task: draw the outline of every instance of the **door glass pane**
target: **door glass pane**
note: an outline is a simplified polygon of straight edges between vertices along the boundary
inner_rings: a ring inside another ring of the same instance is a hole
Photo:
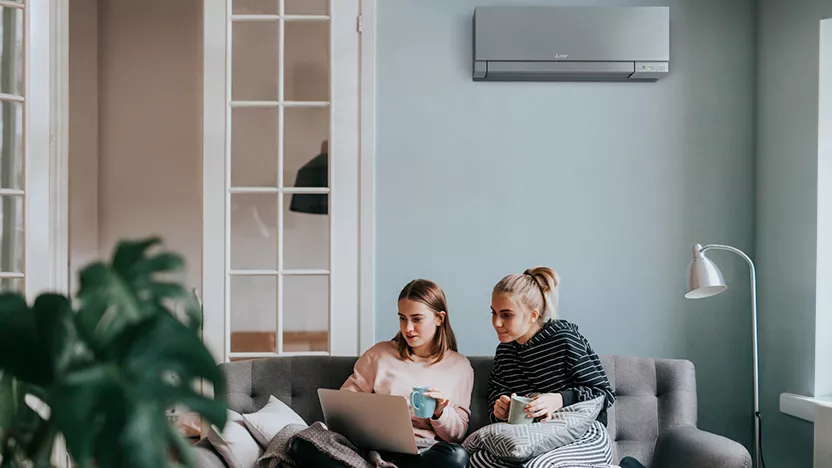
[[[329,269],[330,219],[328,212],[328,194],[284,194],[283,254],[283,268],[288,269]]]
[[[0,199],[0,271],[7,272],[22,272],[23,262],[23,198],[14,196],[2,196]]]
[[[278,145],[278,109],[274,106],[264,108],[233,108],[231,112],[231,125],[232,129],[231,142],[231,187],[277,187]]]
[[[329,0],[285,0],[285,14],[294,15],[329,15]]]
[[[0,8],[0,92],[8,94],[21,95],[23,90],[23,11],[15,8]]]
[[[330,26],[328,21],[286,21],[285,26],[285,99],[291,101],[329,101],[330,70],[329,37]]]
[[[328,187],[328,154],[329,124],[329,108],[297,107],[299,108],[286,108],[284,112],[285,123],[284,136],[284,185],[288,187]]]
[[[329,276],[284,276],[283,281],[283,334],[283,352],[324,351],[328,351],[329,309]]]
[[[9,278],[7,279],[0,279],[0,293],[11,292],[23,292],[23,278]]]
[[[232,276],[230,280],[231,320],[231,352],[276,352],[277,308],[277,276]]]
[[[0,131],[2,135],[0,139],[0,188],[17,189],[22,188],[23,168],[23,104],[11,101],[1,101],[0,106]]]
[[[278,97],[278,39],[279,23],[275,21],[235,21],[232,26],[232,100],[265,101],[275,101]]]
[[[231,236],[230,240],[231,258],[231,269],[258,269],[277,270],[277,194],[232,194],[231,199]]]
[[[232,14],[279,14],[279,0],[233,0],[232,9]]]

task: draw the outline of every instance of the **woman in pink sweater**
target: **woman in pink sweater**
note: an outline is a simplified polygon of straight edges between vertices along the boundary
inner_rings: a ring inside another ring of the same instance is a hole
[[[454,468],[468,466],[468,453],[457,444],[462,441],[467,431],[470,413],[469,409],[473,382],[473,370],[468,359],[457,352],[456,340],[450,324],[445,294],[437,284],[429,280],[417,279],[407,284],[399,295],[398,308],[400,330],[393,340],[378,343],[362,355],[355,364],[354,373],[342,386],[342,390],[398,395],[408,398],[414,387],[427,386],[431,391],[425,395],[436,399],[436,408],[431,418],[416,418],[411,407],[413,431],[420,447],[431,447],[418,455],[386,454],[400,468],[435,466]]]

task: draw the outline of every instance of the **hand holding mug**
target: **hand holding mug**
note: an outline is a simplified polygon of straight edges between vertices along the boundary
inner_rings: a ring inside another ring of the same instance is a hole
[[[525,411],[527,414],[527,418],[535,419],[536,418],[544,418],[540,421],[547,421],[551,419],[552,413],[562,408],[563,408],[563,396],[559,393],[547,393],[545,394],[541,394],[533,398],[530,403],[525,406]]]
[[[502,421],[506,421],[508,418],[509,410],[509,406],[512,398],[507,395],[503,395],[495,401],[493,409],[493,413],[496,419]],[[512,397],[516,395],[513,393]]]
[[[420,387],[414,387],[410,395],[410,403],[415,417],[420,418],[429,418],[434,416],[436,410],[437,400],[428,395],[432,389],[432,387],[422,386]]]
[[[444,409],[449,405],[450,401],[444,397],[440,391],[435,388],[430,387],[425,395],[428,397],[433,398],[436,402],[436,404],[433,416],[434,419],[438,419],[442,414]]]

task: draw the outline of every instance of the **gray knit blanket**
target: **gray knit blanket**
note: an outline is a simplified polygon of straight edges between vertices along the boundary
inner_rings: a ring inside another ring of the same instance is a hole
[[[331,431],[321,422],[316,422],[308,427],[297,424],[290,424],[280,431],[271,441],[267,449],[257,462],[257,468],[300,468],[292,458],[290,447],[295,438],[301,438],[313,444],[317,449],[331,458],[340,462],[349,468],[397,468],[394,464],[384,461],[378,453],[374,451],[364,454],[341,434]]]

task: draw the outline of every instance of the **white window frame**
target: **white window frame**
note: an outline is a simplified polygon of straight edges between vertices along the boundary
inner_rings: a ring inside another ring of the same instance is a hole
[[[832,327],[832,293],[826,285],[832,278],[832,248],[826,240],[832,236],[832,130],[832,53],[832,18],[820,20],[819,41],[818,136],[817,184],[817,209],[816,275],[814,383],[813,396],[784,393],[780,395],[780,411],[784,413],[816,424],[815,460],[828,459],[829,449],[826,440],[832,431],[829,409],[832,405],[832,371],[829,366],[832,361],[832,342],[827,335]]]
[[[816,317],[815,364],[815,397],[832,397],[832,341],[828,335],[832,329],[832,292],[826,285],[832,278],[832,247],[828,241],[832,236],[832,18],[820,21],[818,114],[817,231]]]
[[[331,186],[330,282],[329,353],[281,353],[281,355],[304,354],[356,355],[371,346],[374,340],[374,216],[374,212],[375,16],[375,0],[342,1],[331,0],[331,70],[341,78],[337,82],[345,89],[331,88],[331,146],[337,155],[337,148],[356,148],[356,160],[332,159],[330,163]],[[217,360],[223,362],[232,358],[251,358],[273,356],[278,353],[230,353],[230,314],[229,275],[243,273],[228,269],[230,236],[227,210],[231,191],[228,162],[230,128],[227,113],[236,103],[230,101],[229,53],[231,49],[229,25],[233,19],[249,19],[230,15],[230,0],[205,0],[204,5],[204,39],[203,238],[203,338]],[[358,48],[333,39],[351,33],[357,35]],[[277,105],[290,108],[294,103],[251,102],[244,105]],[[278,351],[282,341],[281,324],[277,331]],[[282,306],[278,304],[277,321],[282,323]],[[288,193],[302,190],[284,188],[277,192]],[[355,105],[342,108],[341,103],[353,101]],[[283,27],[279,33],[282,47]],[[343,58],[355,55],[355,60]]]

